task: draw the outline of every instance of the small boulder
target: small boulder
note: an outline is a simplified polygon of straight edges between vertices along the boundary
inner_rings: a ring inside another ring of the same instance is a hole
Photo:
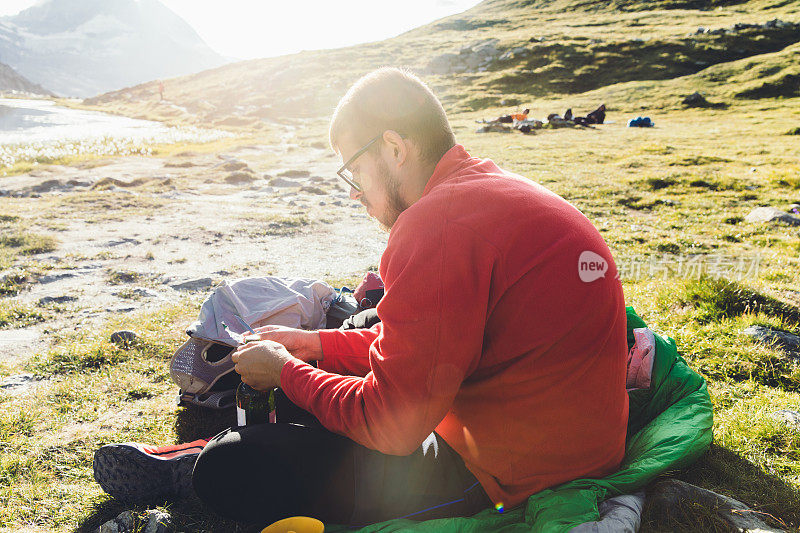
[[[328,193],[324,190],[318,187],[314,186],[303,186],[299,191],[317,195],[324,195]]]
[[[277,176],[281,177],[292,178],[306,178],[310,176],[310,172],[306,170],[289,169],[278,173]]]
[[[800,430],[800,411],[794,410],[785,409],[774,412],[771,416],[776,420],[786,423],[789,427]]]
[[[49,192],[63,187],[62,183],[58,180],[52,179],[40,183],[30,188],[30,191],[40,193],[45,192]]]
[[[280,177],[276,177],[269,181],[269,185],[273,187],[283,187],[281,188],[290,187],[298,187],[301,185],[296,181]]]
[[[115,519],[120,529],[120,532],[125,531],[133,531],[134,527],[135,527],[136,517],[133,511],[127,510],[119,514]]]
[[[168,533],[172,528],[172,520],[170,514],[156,509],[151,509],[146,511],[146,523],[143,530],[143,533]]]
[[[131,533],[135,530],[136,522],[134,514],[132,511],[124,511],[115,518],[108,521],[101,525],[99,529],[99,533]]]
[[[226,183],[234,184],[249,183],[258,179],[250,172],[235,171],[231,173],[223,179]]]
[[[102,524],[99,528],[98,533],[121,533],[118,525],[116,521],[112,519]]]
[[[245,162],[238,160],[231,160],[222,164],[221,169],[228,171],[237,171],[245,169],[250,170],[248,166]]]
[[[206,277],[198,278],[170,285],[174,290],[185,291],[193,291],[202,290],[211,287],[213,283],[213,279]]]
[[[745,218],[746,222],[757,223],[775,222],[784,223],[793,226],[800,226],[800,218],[799,218],[773,207],[765,206],[753,209]]]
[[[743,503],[732,498],[674,479],[668,479],[658,482],[648,490],[647,495],[648,514],[653,518],[666,523],[682,522],[696,525],[696,515],[699,508],[704,513],[712,513],[729,526],[732,531],[758,531],[762,533],[784,531],[772,528],[761,519],[762,514],[753,510]]]
[[[57,304],[71,302],[77,300],[77,297],[73,296],[64,295],[60,296],[49,296],[43,297],[38,300],[38,305]]]
[[[63,279],[75,277],[75,274],[71,272],[63,272],[59,273],[49,274],[39,278],[38,282],[42,284],[51,283],[51,282],[58,281]]]
[[[763,343],[773,346],[785,352],[793,358],[800,359],[800,336],[784,331],[756,325],[752,325],[745,329],[743,333],[758,340]]]
[[[682,101],[683,104],[689,107],[708,107],[708,102],[699,92],[695,92],[685,97]]]
[[[115,332],[111,334],[109,341],[125,349],[129,349],[138,339],[138,337],[134,332],[127,330],[121,330]]]

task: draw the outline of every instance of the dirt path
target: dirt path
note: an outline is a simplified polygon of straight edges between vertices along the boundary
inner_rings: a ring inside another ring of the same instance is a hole
[[[351,201],[335,173],[338,161],[327,149],[302,147],[292,143],[292,128],[287,126],[281,146],[249,145],[214,154],[183,153],[169,157],[123,157],[72,166],[51,166],[27,174],[0,180],[0,193],[6,206],[34,233],[53,236],[59,242],[55,251],[23,259],[41,270],[35,281],[15,298],[30,306],[57,305],[57,318],[28,328],[0,330],[0,362],[15,369],[34,353],[48,349],[48,332],[90,327],[111,316],[143,308],[160,306],[190,291],[208,292],[221,279],[265,275],[341,279],[362,275],[369,268],[377,265],[388,236],[367,215],[359,203]]]

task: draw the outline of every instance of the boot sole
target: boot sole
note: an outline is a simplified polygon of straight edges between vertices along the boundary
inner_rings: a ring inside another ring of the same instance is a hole
[[[199,453],[185,455],[170,459],[160,459],[129,445],[121,444],[111,444],[99,448],[95,453],[93,464],[94,477],[103,490],[116,499],[127,502],[138,503],[171,500],[192,497],[194,493],[192,486],[192,471]]]

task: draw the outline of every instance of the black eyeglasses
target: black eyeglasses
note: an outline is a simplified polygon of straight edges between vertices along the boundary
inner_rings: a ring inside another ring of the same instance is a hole
[[[357,158],[364,154],[372,145],[382,137],[380,133],[360,149],[340,167],[337,173],[348,185],[358,192],[362,192],[362,189],[360,185],[356,180],[352,172],[349,168]]]

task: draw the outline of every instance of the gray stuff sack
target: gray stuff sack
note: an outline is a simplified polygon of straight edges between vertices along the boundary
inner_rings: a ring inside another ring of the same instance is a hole
[[[185,400],[197,404],[197,399],[212,392],[212,387],[225,376],[234,371],[234,365],[231,359],[233,348],[239,345],[239,339],[232,337],[247,333],[245,328],[233,315],[238,315],[254,328],[269,324],[286,326],[303,329],[320,329],[326,326],[326,314],[335,296],[335,291],[325,283],[319,280],[270,277],[258,277],[222,282],[202,304],[199,318],[187,330],[190,339],[176,350],[170,361],[170,373],[173,380],[181,389],[179,394]],[[227,331],[223,326],[223,322],[229,327]]]
[[[318,280],[297,278],[256,277],[236,280],[229,282],[223,281],[205,301],[202,305],[199,317],[186,331],[189,336],[218,342],[232,346],[236,346],[240,343],[222,327],[224,322],[233,333],[246,334],[246,330],[233,315],[238,315],[254,328],[269,324],[286,326],[303,329],[317,329],[324,328],[326,323],[326,314],[335,296],[335,291],[327,284]]]

